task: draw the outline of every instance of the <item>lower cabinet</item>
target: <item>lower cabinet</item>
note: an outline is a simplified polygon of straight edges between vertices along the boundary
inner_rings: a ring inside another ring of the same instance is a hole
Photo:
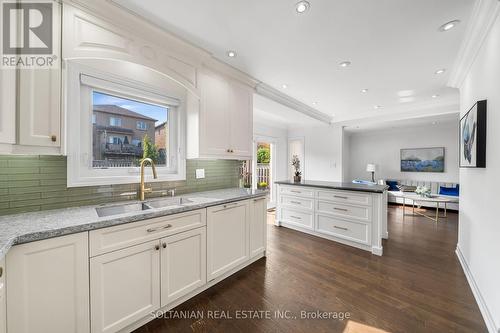
[[[250,208],[249,233],[250,257],[254,257],[261,254],[266,250],[267,236],[267,197],[260,197],[262,198],[257,198],[250,201]]]
[[[207,278],[209,282],[243,263],[249,259],[248,233],[249,207],[249,201],[242,201],[207,208]]]
[[[39,332],[62,333],[78,333],[89,332],[89,306],[88,233],[84,232],[15,246],[7,253],[6,264],[9,268],[6,276],[7,296],[7,332],[12,333],[28,333]]]
[[[115,332],[148,315],[160,307],[160,243],[158,239],[149,242],[94,257],[90,261],[90,288],[92,332]]]
[[[161,242],[162,247],[161,254],[161,307],[165,306],[200,287],[206,283],[206,228],[204,227],[189,231],[162,239]]]

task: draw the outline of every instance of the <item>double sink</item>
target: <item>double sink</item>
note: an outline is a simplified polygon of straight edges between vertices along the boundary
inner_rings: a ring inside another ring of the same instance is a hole
[[[145,211],[151,209],[165,208],[177,206],[182,206],[193,202],[194,201],[181,197],[176,198],[167,198],[158,200],[154,200],[146,202],[134,203],[129,203],[117,205],[102,207],[97,207],[96,211],[99,217],[103,217],[123,214],[128,213]]]

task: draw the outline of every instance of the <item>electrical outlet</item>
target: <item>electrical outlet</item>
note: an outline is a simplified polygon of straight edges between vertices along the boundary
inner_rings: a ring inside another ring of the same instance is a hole
[[[205,178],[205,169],[196,169],[195,174],[195,178],[197,179],[201,179]]]

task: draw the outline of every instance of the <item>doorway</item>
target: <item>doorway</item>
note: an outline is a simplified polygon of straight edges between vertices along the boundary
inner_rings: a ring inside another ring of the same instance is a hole
[[[270,209],[276,207],[276,195],[274,187],[275,176],[275,151],[276,145],[274,141],[268,139],[260,138],[254,141],[253,176],[252,182],[253,188],[269,191],[267,208]]]

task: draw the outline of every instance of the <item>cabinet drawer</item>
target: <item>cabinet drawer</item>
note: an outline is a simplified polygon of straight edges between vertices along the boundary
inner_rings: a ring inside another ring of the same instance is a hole
[[[372,198],[370,194],[358,192],[344,191],[324,191],[321,190],[317,192],[317,198],[322,200],[326,200],[334,202],[361,205],[371,206],[372,202]]]
[[[280,186],[280,194],[290,195],[297,196],[313,198],[314,196],[314,191],[310,189],[307,189],[303,187],[295,186]]]
[[[294,209],[282,208],[281,211],[281,221],[304,228],[313,230],[314,226],[314,217],[312,212],[302,212]]]
[[[316,214],[316,225],[316,231],[322,233],[329,235],[364,244],[370,244],[370,240],[369,238],[371,225],[358,222],[347,221],[330,216],[321,214]]]
[[[324,213],[331,214],[333,215],[350,219],[354,219],[365,222],[371,222],[372,216],[371,207],[359,206],[337,203],[325,201],[317,201],[317,213]]]
[[[138,244],[151,240],[160,238],[196,228],[206,225],[206,209],[201,209],[194,211],[150,219],[143,221],[125,224],[112,227],[94,230],[89,233],[90,237],[90,253],[91,257],[101,254]]]
[[[313,210],[314,208],[314,200],[312,199],[302,198],[283,195],[281,195],[280,198],[280,205],[285,206],[302,209]]]

